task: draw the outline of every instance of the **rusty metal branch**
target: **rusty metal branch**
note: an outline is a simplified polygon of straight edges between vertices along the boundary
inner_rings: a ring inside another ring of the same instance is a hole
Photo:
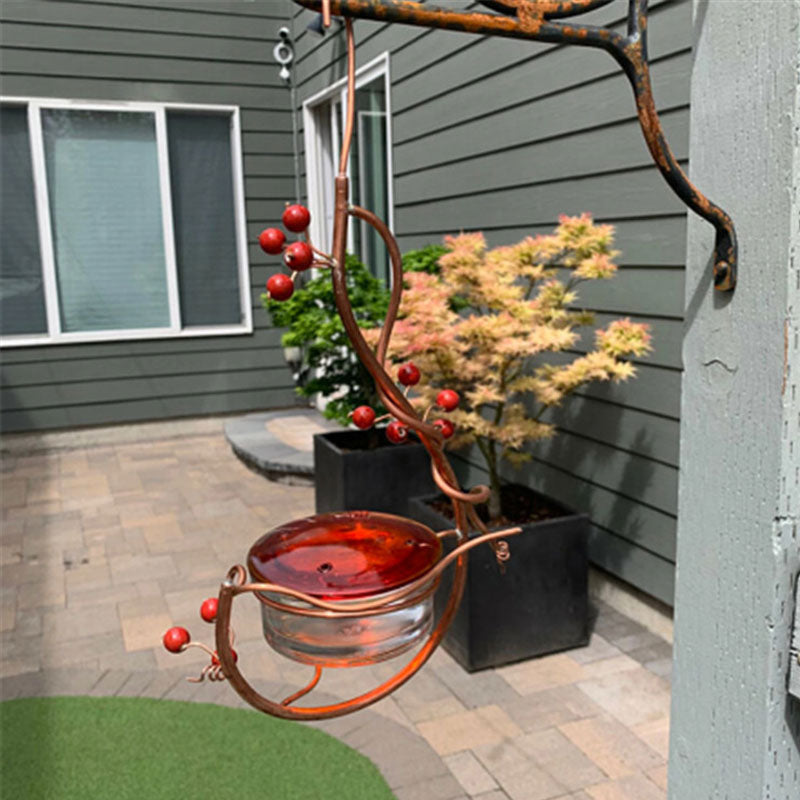
[[[497,0],[480,0],[480,4],[499,12],[510,15],[518,14],[518,9],[526,5],[531,6],[536,6],[544,19],[564,18],[585,13],[593,9],[607,5],[614,0],[555,0]]]
[[[438,645],[452,621],[462,596],[466,577],[465,557],[462,553],[458,558],[448,602],[439,621],[421,648],[403,668],[382,684],[354,698],[328,705],[307,708],[281,704],[265,697],[255,690],[238,669],[229,641],[230,616],[236,587],[241,587],[247,574],[239,564],[229,572],[229,577],[220,587],[218,611],[215,630],[217,651],[222,670],[233,688],[247,703],[258,710],[283,719],[301,720],[325,719],[341,716],[364,708],[390,694],[410,679],[428,660]]]
[[[483,0],[482,4],[496,13],[451,10],[408,0],[325,0],[332,13],[345,18],[360,18],[471,33],[604,49],[619,63],[632,86],[641,129],[655,164],[672,190],[690,208],[713,225],[716,231],[714,254],[714,285],[717,290],[730,291],[735,287],[737,275],[737,240],[732,220],[726,212],[707,198],[689,179],[668,145],[653,98],[647,53],[647,22],[648,0],[629,0],[627,34],[623,35],[608,28],[551,21],[588,12],[606,5],[611,0]],[[322,10],[323,0],[293,0],[298,4],[316,11]]]

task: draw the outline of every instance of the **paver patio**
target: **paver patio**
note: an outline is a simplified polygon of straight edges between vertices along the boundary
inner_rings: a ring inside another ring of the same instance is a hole
[[[182,679],[199,671],[206,657],[196,649],[175,657],[160,648],[161,635],[172,623],[187,626],[195,638],[212,643],[212,631],[198,617],[199,602],[213,594],[230,565],[242,562],[252,541],[269,527],[313,512],[313,489],[271,482],[245,468],[230,451],[219,418],[3,438],[0,644],[0,688],[3,698],[41,694],[123,694],[244,705],[226,684],[190,684]],[[665,798],[669,700],[670,644],[600,603],[591,643],[585,648],[469,676],[441,649],[411,682],[367,711],[318,725],[372,758],[401,800],[550,800],[657,800]],[[274,654],[263,641],[257,604],[246,597],[235,605],[234,618],[241,668],[259,689],[279,699],[307,682],[311,670]],[[315,696],[322,700],[351,696],[391,673],[391,663],[367,668],[326,672]]]

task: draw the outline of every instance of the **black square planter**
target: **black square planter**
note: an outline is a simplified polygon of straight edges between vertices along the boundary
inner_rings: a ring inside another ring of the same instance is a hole
[[[587,547],[589,520],[586,514],[573,514],[565,510],[565,516],[525,525],[521,534],[507,538],[512,555],[502,575],[490,546],[479,546],[469,552],[467,582],[463,598],[453,622],[444,639],[443,646],[465,669],[472,672],[588,644],[589,635],[588,604],[588,564]],[[435,497],[413,497],[409,504],[409,516],[437,531],[453,528],[453,523],[426,503]],[[436,596],[437,615],[442,610],[452,584],[452,568],[447,568]],[[446,550],[454,547],[452,536],[444,539]]]
[[[317,513],[342,510],[369,510],[408,516],[408,501],[412,496],[435,492],[436,488],[431,477],[431,461],[423,445],[415,441],[396,446],[387,441],[384,431],[343,430],[314,435],[315,506]],[[367,449],[369,443],[377,440],[380,446]]]

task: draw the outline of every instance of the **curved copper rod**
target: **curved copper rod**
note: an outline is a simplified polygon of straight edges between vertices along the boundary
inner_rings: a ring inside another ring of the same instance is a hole
[[[393,275],[391,295],[386,320],[381,332],[376,350],[376,357],[380,365],[384,366],[386,352],[394,323],[396,319],[402,295],[402,283],[403,279],[402,258],[394,236],[383,221],[370,211],[357,206],[349,206],[350,214],[367,222],[381,235],[389,252]],[[378,386],[379,397],[391,414],[419,433],[423,432],[437,443],[439,450],[443,453],[444,438],[439,430],[433,425],[426,423],[425,419],[407,413],[393,402]],[[457,484],[450,484],[438,471],[436,461],[432,459],[432,467],[434,479],[438,487],[454,504],[454,515],[456,503],[473,504],[483,502],[488,498],[488,487],[475,487],[468,493],[460,492]],[[487,529],[469,506],[465,506],[465,512],[468,520],[483,534],[487,533]],[[500,547],[491,542],[496,554],[500,553]]]
[[[336,179],[336,202],[334,218],[333,253],[334,258],[333,283],[335,301],[346,331],[357,355],[374,379],[379,396],[389,412],[415,431],[431,457],[435,472],[440,479],[437,484],[452,501],[458,531],[467,531],[467,503],[480,502],[473,493],[468,495],[460,492],[457,479],[443,451],[444,438],[437,428],[421,419],[386,371],[384,364],[389,338],[399,309],[403,281],[402,258],[394,236],[383,221],[370,211],[347,203],[348,185],[346,174],[347,162],[353,131],[355,96],[355,46],[351,20],[346,19],[347,41],[348,108],[339,174]],[[385,323],[381,332],[376,354],[369,348],[353,315],[347,294],[345,275],[345,246],[347,218],[348,214],[361,219],[373,227],[385,242],[392,267],[392,290]],[[481,525],[479,529],[486,533],[485,527]]]
[[[432,425],[424,422],[417,417],[414,412],[401,407],[394,401],[393,397],[389,396],[379,388],[378,391],[381,400],[391,415],[395,417],[406,425],[414,430],[420,437],[424,436],[436,442],[440,450],[444,441],[444,437],[439,429]]]
[[[402,260],[395,240],[388,228],[379,218],[367,210],[356,207],[350,208],[348,202],[348,180],[346,176],[347,164],[354,126],[355,102],[355,45],[351,19],[346,19],[347,61],[347,115],[338,174],[335,182],[336,190],[333,241],[333,284],[335,301],[348,336],[358,357],[373,377],[379,394],[387,409],[416,431],[440,473],[448,484],[454,487],[458,486],[455,475],[443,452],[443,438],[436,428],[421,421],[404,395],[399,391],[383,365],[388,339],[396,317],[402,291]],[[387,335],[382,336],[383,344],[379,346],[380,355],[376,357],[364,340],[349,303],[345,277],[346,227],[349,213],[360,217],[374,227],[384,240],[391,257],[393,276],[392,296],[385,324]],[[454,500],[454,512],[459,530],[465,530],[465,512]]]
[[[254,591],[259,602],[278,611],[316,618],[351,618],[367,616],[377,616],[387,613],[388,610],[399,611],[417,604],[434,592],[438,587],[440,578],[435,577],[430,585],[426,586],[418,593],[406,597],[399,602],[393,602],[389,610],[383,605],[353,610],[345,606],[345,601],[341,601],[343,607],[338,607],[334,610],[324,610],[320,608],[305,608],[286,604],[272,599],[265,595],[263,588],[254,588],[255,585],[246,584],[234,593],[238,594],[242,591]],[[278,594],[287,594],[287,592],[276,592]]]
[[[589,0],[487,0],[501,10],[501,14],[471,11],[456,11],[410,0],[330,0],[332,12],[346,18],[361,18],[478,34],[591,47],[605,50],[620,64],[633,88],[639,122],[655,164],[670,187],[686,205],[714,226],[716,233],[714,252],[714,287],[720,291],[731,291],[737,282],[737,240],[732,220],[727,213],[711,201],[692,183],[668,146],[653,98],[647,56],[646,36],[648,0],[629,0],[627,36],[605,27],[555,22],[550,20],[582,13],[606,4]],[[294,0],[297,4],[319,11],[322,0]]]
[[[435,464],[432,464],[432,476],[438,488],[452,499],[465,503],[475,504],[485,502],[488,500],[490,492],[489,488],[485,486],[476,486],[468,492],[461,492],[448,485],[439,473]]]
[[[289,706],[294,702],[307,694],[313,690],[319,682],[322,672],[322,667],[316,665],[314,675],[310,682],[306,686],[284,699],[281,703],[282,706]]]
[[[231,578],[239,579],[245,575],[244,567],[237,565],[229,571],[229,578],[220,587],[215,633],[218,657],[222,671],[235,691],[250,705],[259,710],[284,719],[305,720],[333,718],[359,710],[387,696],[409,680],[424,664],[435,650],[452,621],[462,597],[466,575],[465,551],[481,543],[476,539],[463,544],[439,562],[428,574],[427,580],[455,559],[457,565],[447,605],[438,623],[418,652],[400,671],[380,685],[352,699],[323,706],[300,708],[290,705],[295,696],[289,698],[280,704],[270,700],[257,692],[247,681],[238,668],[229,643],[230,615],[234,596],[238,592],[251,590],[245,585],[236,586]],[[496,538],[522,531],[518,528],[491,534]],[[263,591],[259,587],[272,585],[254,584],[255,591]],[[288,593],[283,587],[274,587],[282,591]]]
[[[347,67],[347,109],[346,124],[343,135],[338,174],[346,176],[353,132],[355,104],[355,51],[353,27],[351,19],[345,19],[346,45],[348,54]]]
[[[390,299],[385,322],[380,334],[375,356],[382,369],[385,371],[385,361],[388,344],[399,309],[403,288],[403,279],[402,258],[396,241],[385,223],[371,211],[351,204],[348,208],[349,214],[367,222],[379,233],[387,247],[392,267],[392,285]],[[403,407],[398,404],[378,387],[382,402],[393,415],[420,434],[424,434],[439,443],[440,447],[444,440],[442,434],[436,427],[421,420],[410,405]]]
[[[471,549],[485,543],[521,533],[519,526],[487,533],[470,539],[463,539],[458,546],[417,579],[391,592],[387,592],[379,597],[359,602],[350,600],[336,601],[325,601],[318,597],[276,584],[265,582],[244,583],[233,586],[233,595],[245,593],[267,593],[283,595],[304,602],[315,608],[311,609],[282,604],[271,599],[267,604],[271,607],[300,616],[320,616],[347,618],[357,616],[368,615],[372,612],[385,613],[400,609],[394,602],[412,597],[415,602],[419,602],[435,591],[434,580],[454,561]],[[321,615],[314,613],[314,609],[320,609],[327,613]]]
[[[392,267],[392,282],[390,300],[384,325],[381,332],[376,350],[376,356],[381,365],[385,363],[386,353],[394,324],[398,313],[403,291],[403,278],[402,257],[396,240],[386,224],[372,212],[359,206],[352,205],[348,207],[350,214],[366,222],[376,230],[383,240],[388,250]]]
[[[324,719],[341,716],[363,708],[387,696],[408,681],[425,663],[439,644],[445,632],[450,625],[460,602],[463,593],[466,575],[466,563],[462,554],[458,559],[448,602],[438,623],[418,652],[399,672],[377,687],[355,698],[330,705],[307,708],[281,705],[262,696],[246,680],[238,669],[228,642],[228,635],[233,597],[233,582],[229,580],[222,584],[220,589],[216,629],[216,642],[218,655],[222,669],[232,687],[248,704],[261,711],[283,719],[300,720]],[[244,569],[239,565],[231,571],[234,575],[244,574]]]
[[[484,502],[488,499],[490,491],[487,486],[477,486],[472,488],[469,493],[461,493],[446,485],[438,473],[434,464],[432,464],[432,473],[434,481],[439,489],[449,497],[453,502],[459,501],[470,504],[466,508],[466,514],[471,526],[480,533],[477,539],[481,541],[487,541],[493,549],[498,562],[504,562],[510,560],[510,552],[508,543],[494,537],[488,538],[488,529],[476,512],[475,505]]]
[[[455,487],[458,483],[451,466],[444,455],[440,442],[441,437],[438,431],[434,434],[425,429],[430,427],[420,421],[409,402],[395,384],[364,339],[349,303],[347,290],[345,269],[348,181],[346,175],[337,175],[336,180],[336,208],[334,220],[333,248],[334,264],[332,271],[334,298],[345,329],[357,356],[374,379],[379,393],[389,409],[416,431],[421,441],[428,451],[438,470],[448,484]],[[455,504],[456,527],[460,530],[466,530],[466,520],[465,511],[459,504]]]

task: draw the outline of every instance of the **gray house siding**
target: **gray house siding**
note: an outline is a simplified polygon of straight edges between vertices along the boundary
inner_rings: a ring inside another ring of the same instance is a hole
[[[621,268],[615,280],[582,288],[581,305],[597,312],[598,325],[622,314],[651,324],[655,351],[642,361],[637,378],[627,384],[587,388],[552,417],[560,430],[556,439],[533,447],[534,462],[520,472],[508,469],[506,478],[527,483],[592,516],[591,556],[596,564],[669,604],[673,599],[686,212],[654,167],[638,127],[630,88],[615,62],[604,53],[585,49],[497,39],[360,21],[355,25],[360,65],[389,50],[390,58],[394,176],[394,225],[402,250],[420,246],[461,230],[484,230],[491,245],[513,242],[528,234],[552,230],[559,214],[587,211],[616,226]],[[655,96],[671,146],[684,164],[688,153],[691,4],[686,0],[651,3],[649,34]],[[343,36],[329,33],[323,40],[305,31],[314,14],[294,9],[293,26],[297,55],[296,74],[300,102],[343,76]],[[625,0],[580,18],[624,27]],[[476,460],[461,463],[467,483],[484,480]]]
[[[0,6],[2,17],[2,95],[132,101],[165,101],[240,106],[254,333],[249,335],[4,348],[2,354],[2,430],[12,431],[110,423],[293,405],[296,401],[291,376],[282,356],[279,331],[272,329],[259,301],[266,279],[275,270],[255,243],[261,229],[279,218],[284,201],[294,199],[290,95],[279,79],[270,55],[279,27],[288,22],[288,6],[281,0],[264,3],[202,1],[192,2],[89,2],[8,0]]]

